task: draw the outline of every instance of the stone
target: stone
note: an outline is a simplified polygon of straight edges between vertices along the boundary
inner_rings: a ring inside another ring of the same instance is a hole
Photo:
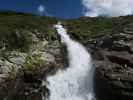
[[[111,35],[111,36],[103,38],[100,38],[100,41],[94,45],[92,44],[91,46],[92,56],[94,60],[94,64],[96,67],[96,74],[95,78],[96,84],[95,82],[96,89],[96,93],[99,98],[99,100],[108,100],[109,97],[110,99],[111,100],[132,100],[133,98],[133,84],[132,86],[133,81],[132,76],[133,78],[133,54],[132,50],[133,46],[133,42],[131,37],[133,37],[133,28],[125,28],[124,31],[124,33],[116,33]],[[102,91],[104,94],[102,95]],[[97,39],[94,40],[97,41]],[[102,86],[102,90],[101,88]],[[101,94],[102,96],[101,98]]]
[[[25,53],[21,53],[15,52],[17,53],[13,52],[15,53],[11,53],[8,58],[10,62],[11,62],[17,65],[23,65],[23,63],[24,63],[27,56],[27,54]]]

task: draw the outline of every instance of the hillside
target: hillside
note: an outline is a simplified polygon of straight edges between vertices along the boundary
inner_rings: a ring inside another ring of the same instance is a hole
[[[41,100],[42,92],[46,98],[49,94],[49,91],[46,87],[47,82],[45,80],[47,75],[51,75],[55,73],[59,69],[64,69],[68,65],[67,60],[65,46],[60,43],[60,38],[55,30],[53,26],[55,24],[59,21],[67,28],[69,35],[74,39],[82,43],[92,55],[95,67],[96,65],[95,80],[96,84],[95,85],[98,100],[107,100],[110,96],[110,100],[126,100],[133,100],[133,82],[132,78],[133,74],[133,61],[132,63],[133,55],[133,16],[127,16],[123,17],[111,18],[100,17],[96,18],[82,17],[78,19],[71,19],[67,20],[54,18],[50,17],[41,16],[37,16],[29,14],[20,13],[12,12],[1,12],[0,15],[0,77],[0,100],[6,97],[7,100]],[[44,85],[40,84],[44,83]]]
[[[123,28],[127,25],[132,22],[133,18],[132,16],[121,17],[115,18],[106,18],[102,17],[96,18],[90,18],[82,17],[78,19],[64,20],[62,20],[54,18],[49,17],[37,16],[29,14],[20,13],[10,12],[1,12],[0,15],[0,33],[4,33],[0,36],[2,39],[9,36],[10,38],[10,34],[12,34],[17,31],[22,30],[26,31],[35,32],[35,31],[49,33],[47,39],[53,38],[54,40],[55,36],[55,31],[53,28],[53,24],[58,23],[56,22],[61,21],[68,29],[69,33],[73,35],[76,39],[81,40],[88,40],[88,36],[90,38],[95,38],[101,36],[109,35],[117,32],[121,32]]]

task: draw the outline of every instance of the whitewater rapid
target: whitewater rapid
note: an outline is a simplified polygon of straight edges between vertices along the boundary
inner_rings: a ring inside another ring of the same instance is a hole
[[[51,76],[47,77],[47,80],[49,84],[47,87],[50,91],[50,95],[48,100],[94,100],[93,82],[93,76],[94,68],[92,65],[91,61],[91,57],[90,55],[84,47],[79,43],[71,39],[67,33],[66,29],[64,29],[62,25],[58,24],[54,26],[55,27],[58,33],[61,37],[61,41],[67,46],[68,56],[69,65],[67,69],[63,71],[64,70],[59,70],[56,74],[56,75]]]

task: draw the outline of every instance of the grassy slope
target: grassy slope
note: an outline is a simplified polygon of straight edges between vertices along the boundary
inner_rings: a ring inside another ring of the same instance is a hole
[[[42,17],[28,14],[18,13],[0,13],[0,33],[9,33],[17,29],[26,29],[30,30],[37,29],[41,31],[47,31],[48,27],[53,24],[56,23],[56,19],[54,18],[46,17]]]
[[[22,48],[23,50],[23,46],[27,48],[28,48],[27,44],[30,43],[30,37],[29,32],[34,32],[36,29],[38,32],[49,33],[49,37],[51,37],[51,33],[52,35],[54,31],[52,28],[53,24],[57,23],[57,20],[55,18],[45,17],[37,16],[29,14],[18,13],[12,12],[1,12],[0,15],[0,44],[1,42],[0,47],[2,44],[4,40],[7,44],[7,47],[11,49],[12,48],[17,49]],[[17,34],[14,32],[18,31],[21,33],[18,33],[22,36],[18,38]],[[25,44],[24,42],[25,40]]]
[[[133,23],[133,16],[125,16],[127,17],[109,18],[102,18],[104,17],[95,18],[83,17],[78,19],[64,20],[60,20],[68,29],[69,33],[79,40],[86,40],[89,38],[93,38],[97,37],[104,36],[114,33],[118,31],[122,31],[123,27],[124,27],[130,23]],[[12,12],[1,12],[0,15],[0,41],[4,38],[11,38],[11,40],[15,39],[13,35],[13,33],[17,30],[27,30],[32,32],[33,31],[36,29],[41,32],[48,33],[51,38],[51,35],[54,35],[55,30],[53,30],[53,24],[57,23],[58,20],[54,18],[41,16],[37,16],[29,14],[18,13]]]
[[[97,37],[109,35],[117,32],[122,32],[124,27],[131,23],[133,23],[133,16],[124,16],[126,17],[110,18],[106,18],[102,17],[96,18],[89,18],[89,17],[87,18],[83,17],[79,19],[70,20],[64,21],[64,23],[68,28],[69,33],[73,35],[78,39],[80,40],[84,40],[90,38],[95,38]]]

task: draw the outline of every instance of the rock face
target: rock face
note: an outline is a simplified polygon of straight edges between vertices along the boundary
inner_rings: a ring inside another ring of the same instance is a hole
[[[96,67],[95,86],[97,95],[99,99],[100,100],[133,100],[133,24],[130,24],[125,27],[124,27],[122,32],[112,34],[108,36],[105,36],[88,41],[85,45],[88,45],[88,48],[91,48],[92,55],[94,60],[94,64]]]
[[[31,46],[29,51],[27,52],[23,52],[15,50],[13,51],[0,51],[1,55],[0,60],[0,100],[42,100],[42,97],[46,98],[48,96],[49,92],[49,91],[46,87],[47,82],[45,80],[47,76],[47,75],[54,74],[59,68],[63,68],[65,65],[64,48],[60,43],[58,40],[48,41],[47,41],[45,36],[42,38],[41,39],[37,37],[37,36],[33,34],[33,43]],[[38,35],[43,34],[45,33],[41,33]]]

